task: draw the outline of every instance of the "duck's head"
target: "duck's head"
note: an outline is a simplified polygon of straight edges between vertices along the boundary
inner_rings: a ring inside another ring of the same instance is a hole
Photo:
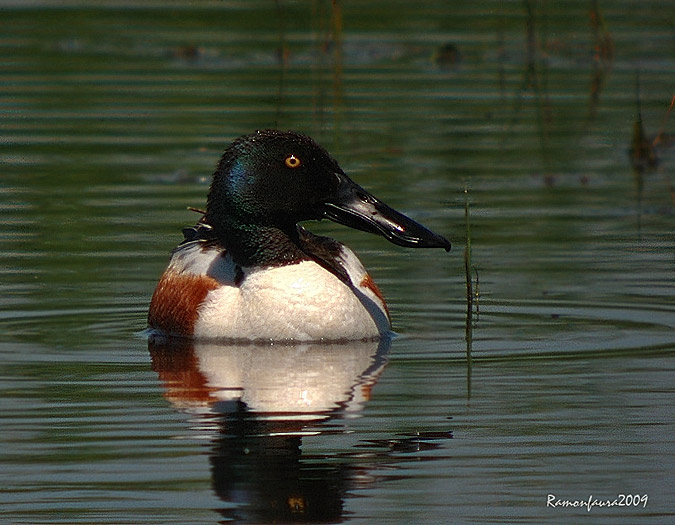
[[[275,227],[285,231],[296,231],[297,222],[327,218],[350,227],[381,235],[394,244],[410,247],[426,247],[450,249],[449,241],[383,203],[350,179],[331,156],[310,137],[298,133],[267,130],[238,138],[223,154],[215,173],[208,197],[206,219],[218,233],[227,238],[227,231],[233,227],[253,225]]]

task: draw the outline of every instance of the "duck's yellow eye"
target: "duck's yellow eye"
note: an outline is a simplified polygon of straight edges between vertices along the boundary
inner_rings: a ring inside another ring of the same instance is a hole
[[[286,167],[291,168],[297,168],[301,166],[302,165],[302,161],[296,156],[292,154],[286,157],[284,161]]]

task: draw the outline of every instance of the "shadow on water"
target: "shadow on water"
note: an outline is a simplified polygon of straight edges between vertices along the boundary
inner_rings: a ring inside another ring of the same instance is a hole
[[[655,172],[659,166],[659,152],[672,145],[673,139],[665,134],[666,125],[675,102],[675,96],[672,98],[659,132],[653,137],[648,137],[643,121],[640,97],[640,74],[639,69],[636,73],[636,83],[635,94],[636,112],[631,139],[631,145],[628,151],[636,189],[637,229],[639,237],[641,236],[642,226],[642,205],[645,180],[646,176]],[[673,202],[675,203],[675,191],[669,178],[668,179],[669,191]]]
[[[523,4],[526,16],[525,56],[525,66],[522,76],[521,83],[516,93],[513,109],[512,120],[503,139],[508,140],[519,120],[524,97],[528,92],[532,92],[535,103],[537,124],[542,160],[545,173],[550,176],[551,167],[550,152],[550,131],[552,119],[552,113],[548,87],[548,73],[546,60],[542,58],[541,48],[547,37],[547,29],[546,24],[540,23],[536,7],[536,2],[525,0]]]
[[[592,32],[593,53],[589,108],[588,115],[588,121],[594,121],[597,117],[600,100],[600,96],[605,87],[607,80],[612,68],[614,57],[614,43],[596,0],[592,0],[589,12],[590,23]]]
[[[342,520],[346,492],[378,479],[369,472],[393,459],[391,455],[436,447],[436,440],[451,438],[449,433],[398,435],[391,439],[364,441],[343,453],[311,453],[303,448],[303,439],[312,436],[343,434],[346,429],[338,421],[356,417],[370,397],[371,390],[386,365],[390,342],[360,342],[333,344],[267,345],[236,345],[196,343],[184,340],[150,338],[149,345],[153,368],[165,388],[165,396],[177,410],[196,416],[195,426],[212,440],[209,452],[212,486],[215,493],[226,505],[220,511],[224,517],[249,522],[332,522]]]

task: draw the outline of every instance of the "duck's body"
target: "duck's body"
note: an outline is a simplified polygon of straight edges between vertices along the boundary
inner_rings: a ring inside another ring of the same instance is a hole
[[[387,307],[379,290],[359,260],[349,248],[329,238],[315,236],[298,225],[299,221],[325,217],[358,229],[381,234],[392,242],[405,246],[450,248],[449,242],[380,202],[348,178],[333,159],[309,137],[290,132],[268,130],[237,139],[226,151],[214,175],[205,215],[196,227],[185,229],[185,240],[176,249],[153,295],[148,318],[149,327],[167,334],[205,339],[289,341],[330,341],[372,339],[389,335],[391,328]]]
[[[221,244],[207,238],[187,240],[177,248],[153,295],[149,316],[149,325],[167,333],[203,339],[327,341],[372,339],[388,334],[391,328],[387,308],[380,292],[352,250],[337,242],[302,231],[304,247],[308,253],[329,252],[333,255],[333,266],[341,272],[340,276],[310,257],[294,263],[267,267],[239,267]]]

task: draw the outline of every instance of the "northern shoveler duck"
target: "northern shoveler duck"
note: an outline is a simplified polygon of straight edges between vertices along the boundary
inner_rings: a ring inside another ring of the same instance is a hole
[[[215,171],[208,195],[206,211],[196,226],[184,229],[185,239],[174,251],[152,297],[148,319],[150,328],[164,334],[200,339],[329,341],[375,339],[390,334],[391,327],[388,309],[381,293],[354,253],[346,246],[330,238],[316,236],[297,224],[302,221],[326,218],[353,228],[380,235],[400,246],[450,249],[450,242],[383,203],[351,180],[327,152],[309,137],[298,133],[266,130],[237,138],[224,153]]]

